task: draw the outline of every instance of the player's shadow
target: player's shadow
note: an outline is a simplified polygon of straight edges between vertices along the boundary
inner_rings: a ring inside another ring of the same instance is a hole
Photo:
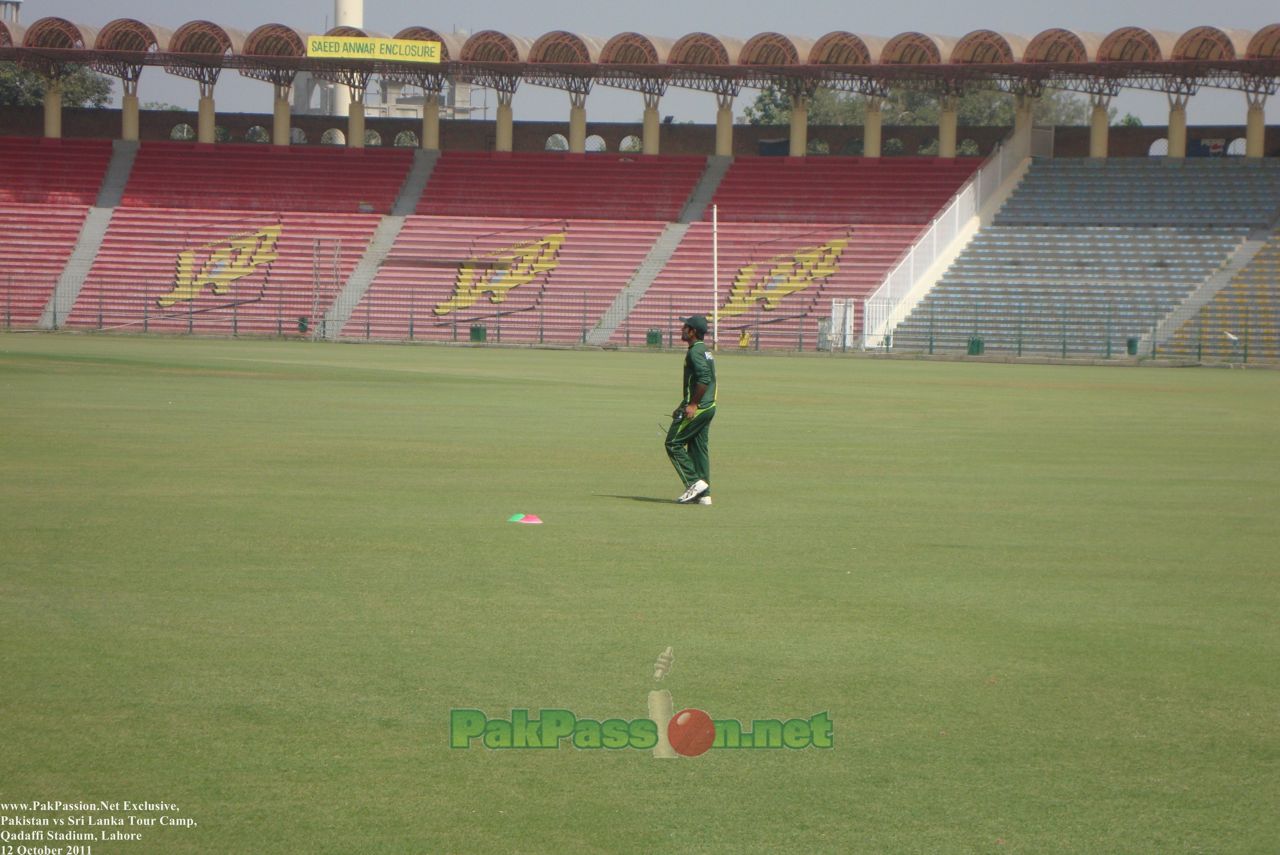
[[[600,497],[627,500],[639,502],[654,503],[673,504],[671,499],[651,497],[649,496],[636,496],[605,494],[595,494]]]

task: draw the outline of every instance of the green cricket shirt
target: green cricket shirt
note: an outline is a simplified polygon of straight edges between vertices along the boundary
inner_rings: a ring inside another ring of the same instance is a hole
[[[707,388],[700,401],[699,408],[704,409],[714,404],[716,397],[716,381],[714,357],[703,341],[696,341],[687,350],[684,364],[682,405],[688,405],[698,384],[705,384]]]

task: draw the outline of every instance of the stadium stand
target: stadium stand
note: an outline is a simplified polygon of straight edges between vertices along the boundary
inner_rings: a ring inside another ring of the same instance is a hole
[[[628,220],[548,220],[409,216],[389,256],[341,333],[346,338],[448,340],[469,340],[472,326],[484,327],[485,341],[579,344],[630,278],[663,228],[663,223]]]
[[[0,293],[0,321],[5,329],[33,327],[38,320],[74,247],[88,208],[84,206],[52,205],[20,205],[0,203]]]
[[[1252,229],[1271,223],[1280,205],[1280,171],[1274,165],[1226,161],[1174,164],[1151,160],[1105,162],[1053,161],[1036,163],[988,229],[983,230],[893,334],[895,350],[952,350],[981,337],[983,350],[1068,356],[1106,356],[1144,334],[1227,262]]]
[[[216,147],[174,142],[146,142],[140,147],[122,197],[83,288],[64,325],[77,328],[151,330],[213,334],[296,334],[310,330],[338,292],[365,249],[381,214],[389,212],[413,163],[413,150],[316,148],[221,144]]]
[[[989,228],[983,230],[892,337],[896,350],[957,349],[978,335],[988,350],[1078,356],[1110,354],[1162,322],[1210,277],[1231,278],[1226,262],[1251,232],[1273,227],[1280,213],[1280,160],[1134,158],[1037,161]],[[414,162],[412,150],[146,142],[142,145],[103,244],[66,324],[75,327],[286,335],[314,329],[361,257],[382,214],[390,213]],[[629,281],[666,224],[676,221],[708,162],[703,157],[446,152],[372,285],[340,332],[345,338],[466,340],[479,325],[488,341],[579,343]],[[739,157],[717,187],[722,346],[746,330],[754,347],[812,349],[832,298],[864,298],[974,170],[979,160]],[[0,137],[0,310],[6,329],[32,326],[46,306],[100,190],[112,150],[111,142]],[[1278,358],[1280,237],[1273,233],[1268,246],[1159,348],[1169,356]],[[711,239],[708,208],[609,340],[614,344],[641,344],[653,329],[670,342],[683,315],[710,310]],[[1183,318],[1208,296],[1198,296],[1172,318]]]
[[[978,158],[937,159],[912,157],[876,158],[818,157],[811,158],[737,157],[716,191],[713,201],[718,207],[721,222],[767,222],[926,225],[982,163]]]
[[[752,347],[816,347],[817,324],[812,318],[829,315],[831,298],[863,297],[877,286],[889,268],[910,245],[921,226],[729,222],[719,226],[720,307],[721,346],[732,346],[744,328],[749,333]],[[678,341],[680,318],[696,312],[710,315],[712,296],[712,231],[710,223],[695,223],[672,257],[611,340],[618,345],[640,330],[656,329]]]
[[[34,138],[0,137],[0,246],[0,321],[5,328],[30,327],[37,322],[73,249],[89,206],[94,204],[113,150],[109,140],[49,140]]]
[[[1125,347],[1129,337],[1141,337],[1223,264],[1248,233],[1245,229],[1223,229],[1199,233],[1167,228],[1095,227],[1091,228],[1007,227],[988,228],[977,236],[928,295],[894,333],[894,349],[953,349],[965,346],[970,336],[982,337],[985,349],[1067,356],[1102,356]]]
[[[223,144],[202,146],[191,142],[147,142],[141,145],[121,202],[125,207],[178,208],[235,211],[294,211],[388,214],[413,163],[413,149],[403,148],[282,147],[247,144]]]
[[[67,205],[89,206],[94,204],[112,153],[112,143],[105,140],[49,140],[34,138],[0,137],[0,203]]]
[[[365,249],[379,218],[375,215],[298,212],[215,211],[206,209],[117,208],[97,257],[66,324],[70,327],[221,334],[299,334],[323,313]]]
[[[1255,358],[1280,360],[1280,232],[1273,232],[1265,245],[1245,268],[1236,273],[1229,284],[1195,315],[1180,326],[1163,349],[1164,355],[1200,359],[1242,360]]]
[[[423,215],[474,217],[594,219],[660,221],[675,221],[706,165],[706,157],[680,156],[647,157],[606,154],[579,156],[557,153],[520,153],[446,152],[442,154],[415,212]]]
[[[942,160],[930,158],[869,159],[834,157],[805,159],[749,157],[735,159],[714,195],[719,221],[721,344],[732,345],[746,329],[752,348],[812,348],[818,345],[818,318],[829,316],[831,298],[863,298],[874,289],[915,238],[980,165],[979,159]],[[711,226],[706,222],[695,223],[661,273],[611,339],[621,344],[638,329],[657,329],[673,340],[678,334],[679,318],[694,312],[710,314],[713,256]]]
[[[997,216],[997,225],[1105,225],[1213,227],[1224,226],[1267,227],[1275,216],[1280,200],[1280,161],[1231,158],[1192,158],[1171,161],[1161,158],[1119,158],[1096,160],[1075,158],[1037,162]]]

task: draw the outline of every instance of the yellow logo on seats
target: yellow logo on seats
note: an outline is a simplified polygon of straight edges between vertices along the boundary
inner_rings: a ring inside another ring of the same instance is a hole
[[[228,293],[233,282],[256,272],[277,259],[276,247],[283,227],[277,224],[204,244],[195,248],[180,252],[177,257],[174,290],[158,299],[159,307],[169,307],[180,301],[190,301],[196,299],[207,284],[216,296]]]
[[[837,239],[818,246],[801,248],[794,253],[779,255],[762,262],[745,265],[737,272],[728,300],[720,311],[721,317],[743,314],[763,300],[763,310],[775,310],[787,296],[806,289],[816,280],[824,279],[836,273],[839,258],[848,243],[847,239]]]
[[[565,233],[554,233],[535,241],[517,244],[459,264],[453,294],[433,309],[437,316],[473,306],[487,292],[492,304],[502,303],[510,290],[533,281],[539,276],[553,270],[558,264],[558,252],[566,237]]]

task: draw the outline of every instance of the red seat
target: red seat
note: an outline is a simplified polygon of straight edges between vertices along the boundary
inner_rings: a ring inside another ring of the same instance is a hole
[[[720,220],[742,222],[867,223],[926,225],[958,190],[982,162],[978,159],[812,157],[803,159],[767,157],[738,157],[721,182],[713,199]]]
[[[65,264],[75,245],[88,209],[82,206],[0,204],[0,233],[5,236],[0,242],[0,328],[34,327],[47,304]]]
[[[728,222],[719,224],[719,293],[721,346],[732,346],[743,328],[760,337],[761,347],[812,348],[816,343],[816,318],[830,315],[830,299],[865,297],[877,287],[892,266],[922,230],[919,226],[882,225],[866,226]],[[635,343],[638,330],[658,329],[678,340],[679,319],[697,313],[713,316],[713,245],[711,224],[694,223],[667,265],[626,319]],[[821,256],[822,247],[833,241],[844,241],[828,275],[815,275],[811,266],[806,273],[805,260]],[[776,290],[775,270],[794,277],[783,290]],[[612,342],[622,344],[628,331],[626,325],[613,333]]]
[[[619,220],[675,221],[701,175],[706,161],[702,157],[599,154],[574,156],[558,153],[534,153],[494,154],[466,152],[444,152],[416,209],[419,214],[444,216],[539,217],[589,218]]]
[[[485,325],[488,341],[579,344],[621,292],[664,227],[658,222],[563,219],[511,219],[415,216],[408,218],[389,257],[342,332],[345,337],[385,339],[468,340],[472,323]]]
[[[363,255],[380,217],[372,215],[295,212],[276,213],[179,209],[117,209],[97,257],[68,320],[69,326],[218,334],[299,335],[298,320],[305,317],[308,328],[317,323]]]
[[[111,142],[104,140],[72,140],[10,137],[0,137],[0,203],[71,205],[89,206],[95,203],[112,151]]]
[[[284,148],[247,144],[222,144],[206,146],[183,142],[144,142],[140,148],[121,203],[127,207],[186,208],[238,211],[298,211],[388,214],[411,167],[414,153],[408,148],[377,148],[355,149],[296,146]]]

